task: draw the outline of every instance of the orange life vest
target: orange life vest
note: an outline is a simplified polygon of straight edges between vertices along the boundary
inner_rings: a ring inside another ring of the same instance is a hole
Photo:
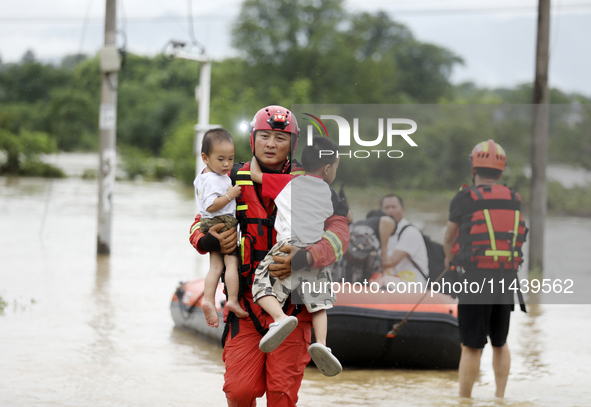
[[[237,203],[236,216],[239,222],[241,232],[240,251],[241,264],[239,270],[241,274],[241,284],[240,295],[244,297],[244,304],[257,331],[263,335],[267,332],[265,328],[273,319],[267,315],[259,305],[253,302],[252,293],[252,288],[254,273],[258,265],[265,257],[276,241],[276,233],[274,225],[277,208],[273,205],[272,212],[268,213],[261,195],[251,178],[250,169],[250,163],[248,162],[232,171],[231,176],[232,182],[241,187],[241,195],[236,199]],[[228,325],[231,325],[232,337],[238,332],[239,326],[237,318],[232,317],[227,321],[226,330],[223,335],[222,344],[228,331]],[[284,311],[291,315],[296,315],[302,308],[286,305]],[[304,172],[302,168],[294,168],[298,163],[294,163],[291,174],[299,174]],[[286,165],[283,172],[288,173],[290,166]]]
[[[240,244],[241,266],[240,272],[243,276],[248,278],[249,285],[252,285],[252,275],[258,264],[263,260],[267,253],[273,246],[276,236],[276,232],[274,228],[274,223],[277,210],[275,206],[269,215],[266,209],[259,191],[252,181],[250,173],[250,163],[247,163],[236,172],[235,181],[235,185],[241,186],[241,194],[237,199],[237,210],[236,217],[239,221],[242,235]]]
[[[472,205],[470,211],[463,215],[456,240],[456,253],[454,260],[456,264],[468,268],[513,270],[523,262],[522,246],[526,239],[527,232],[521,211],[521,197],[511,189],[503,185],[487,185],[485,186],[466,186],[461,190],[472,198]]]

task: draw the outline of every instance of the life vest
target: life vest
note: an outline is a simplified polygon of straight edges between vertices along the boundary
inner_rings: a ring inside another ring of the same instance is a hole
[[[265,208],[262,197],[259,191],[252,181],[250,173],[250,163],[247,163],[236,172],[235,185],[241,186],[241,194],[237,199],[237,210],[236,217],[239,222],[242,235],[240,244],[241,266],[240,271],[243,277],[248,279],[249,286],[252,285],[252,274],[258,265],[264,258],[273,245],[276,238],[276,233],[274,225],[277,210],[275,206],[270,215]]]
[[[511,189],[502,185],[488,185],[486,186],[463,186],[462,193],[468,194],[472,200],[472,205],[469,211],[462,217],[454,249],[455,255],[454,260],[456,264],[468,268],[515,270],[523,261],[522,246],[526,239],[527,231],[521,212],[521,197]]]
[[[240,167],[236,166],[231,173],[232,182],[241,187],[241,194],[237,199],[236,217],[239,221],[241,233],[240,249],[240,264],[239,269],[241,276],[241,282],[240,295],[244,297],[244,304],[256,329],[262,335],[266,334],[264,312],[261,307],[253,302],[252,295],[252,288],[254,273],[258,265],[265,257],[276,241],[276,233],[274,225],[277,209],[274,204],[271,213],[267,212],[261,195],[251,178],[249,161]],[[232,315],[228,321],[222,340],[224,344],[229,325],[231,324],[232,337],[239,331],[239,320]],[[294,175],[303,173],[302,168],[298,168],[290,173]],[[289,313],[294,316],[300,311],[299,307]],[[286,165],[284,172],[288,172],[290,165]],[[287,303],[283,311],[287,311]],[[297,163],[292,166],[296,167]]]

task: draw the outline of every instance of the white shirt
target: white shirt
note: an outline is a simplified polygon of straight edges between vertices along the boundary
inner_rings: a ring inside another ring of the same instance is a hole
[[[198,208],[202,218],[211,218],[224,215],[236,216],[236,202],[234,199],[230,201],[220,210],[210,213],[206,211],[213,203],[215,199],[226,194],[231,184],[231,179],[227,174],[221,175],[214,172],[203,172],[198,175],[194,181],[195,190]]]
[[[395,250],[400,250],[409,253],[393,269],[389,270],[389,274],[396,275],[404,280],[420,282],[426,282],[426,280],[412,262],[409,257],[418,265],[423,273],[428,277],[428,259],[427,250],[421,232],[414,226],[407,227],[400,236],[400,232],[405,226],[411,223],[404,218],[398,224],[396,231],[388,240],[387,249],[388,256],[391,256]]]
[[[328,217],[332,216],[333,210],[330,187],[322,178],[312,175],[302,175],[293,177],[287,174],[263,174],[263,196],[273,199],[277,208],[277,214],[275,222],[275,228],[277,232],[277,241],[296,238],[303,244],[308,245],[318,242],[324,233],[324,223]]]

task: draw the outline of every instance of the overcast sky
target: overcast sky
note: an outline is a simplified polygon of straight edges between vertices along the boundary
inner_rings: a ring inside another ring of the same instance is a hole
[[[465,65],[456,69],[452,78],[455,83],[470,80],[481,86],[494,87],[509,87],[533,80],[537,9],[537,0],[347,0],[344,7],[349,11],[385,11],[395,20],[406,24],[419,40],[433,43],[449,48],[464,59]],[[104,0],[0,0],[0,56],[3,62],[16,62],[30,48],[40,60],[58,61],[63,55],[80,52],[94,55],[104,41]],[[552,5],[550,60],[550,84],[568,92],[579,92],[591,97],[591,44],[591,0],[553,0]],[[169,39],[189,40],[187,0],[119,0],[118,27],[126,34],[128,51],[143,55],[153,55],[160,52]],[[216,1],[192,0],[194,28],[197,39],[204,44],[215,58],[223,58],[235,52],[230,45],[230,27],[239,11],[242,0],[220,0]],[[121,35],[118,44],[123,45],[124,39]]]

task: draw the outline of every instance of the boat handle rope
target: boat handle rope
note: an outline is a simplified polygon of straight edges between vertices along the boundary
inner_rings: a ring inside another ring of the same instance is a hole
[[[426,290],[424,294],[408,313],[405,316],[401,321],[393,325],[391,329],[387,332],[386,337],[389,338],[394,338],[400,330],[407,322],[409,317],[415,310],[418,306],[424,299],[426,297],[430,290]],[[456,268],[454,264],[451,267],[444,270],[434,282],[435,283],[439,282],[443,277],[449,270],[455,271]]]

